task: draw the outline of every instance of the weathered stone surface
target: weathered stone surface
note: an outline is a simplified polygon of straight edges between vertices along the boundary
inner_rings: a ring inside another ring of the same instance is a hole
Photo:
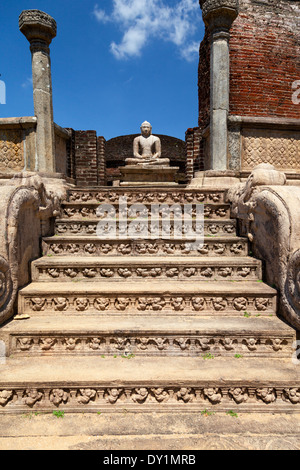
[[[194,286],[189,282],[167,281],[163,283],[156,280],[146,284],[142,281],[136,281],[132,283],[123,282],[122,284],[105,281],[92,282],[88,285],[84,283],[67,283],[57,284],[42,282],[32,283],[19,292],[19,311],[28,315],[41,314],[49,314],[53,312],[70,313],[101,313],[105,312],[110,315],[126,313],[142,314],[146,311],[154,315],[160,312],[172,315],[192,314],[244,316],[245,312],[249,314],[271,315],[276,313],[276,291],[260,282],[252,281],[232,283],[224,281],[219,281],[215,283],[199,282]]]
[[[24,416],[0,415],[0,447],[4,450],[89,450],[111,451],[120,450],[129,451],[144,450],[143,460],[147,459],[147,453],[153,454],[153,450],[162,451],[160,449],[184,451],[182,450],[196,451],[196,464],[201,462],[200,450],[300,450],[299,442],[300,434],[298,414],[290,414],[254,413],[250,414],[240,413],[233,417],[231,412],[217,413],[203,409],[200,413],[184,413],[179,410],[175,413],[142,413],[131,413],[126,410],[119,413],[97,413],[79,414],[65,413],[63,420],[49,414],[30,412]]]
[[[291,414],[253,413],[249,415],[245,413],[238,413],[236,417],[227,412],[219,413],[203,410],[199,413],[185,413],[179,410],[175,413],[142,413],[132,413],[124,410],[119,413],[97,413],[79,414],[65,413],[64,419],[57,419],[54,415],[30,412],[23,416],[0,415],[0,447],[4,450],[88,450],[113,451],[120,450],[129,451],[144,450],[142,459],[147,460],[147,454],[153,454],[153,450],[161,451],[161,449],[182,451],[184,450],[195,451],[196,457],[196,464],[201,463],[202,455],[196,451],[205,450],[299,450],[299,439],[300,435],[298,414]]]
[[[99,357],[78,357],[75,362],[72,358],[62,357],[43,357],[32,359],[24,366],[23,358],[10,358],[2,368],[0,384],[0,412],[11,412],[15,413],[52,411],[56,409],[66,412],[105,412],[126,410],[131,411],[152,411],[154,407],[161,412],[168,411],[200,412],[208,407],[216,412],[225,412],[233,409],[239,412],[292,412],[297,410],[300,400],[299,390],[300,386],[299,376],[288,360],[249,359],[240,361],[236,358],[218,358],[212,359],[171,357],[159,359],[133,357],[129,358]],[[66,370],[69,378],[66,384]]]
[[[60,315],[51,318],[51,323],[47,317],[34,316],[25,322],[15,321],[4,327],[0,333],[0,337],[6,343],[7,355],[12,356],[20,355],[33,357],[42,355],[95,356],[141,356],[155,356],[159,357],[176,356],[209,358],[211,356],[233,358],[237,353],[243,357],[291,358],[293,354],[293,343],[295,339],[295,332],[275,317],[247,317],[239,318],[233,317],[219,318],[189,316],[173,319],[167,316],[157,315],[154,322],[150,316],[132,317],[126,317],[115,319],[107,317],[98,318],[92,315],[64,317]]]
[[[179,186],[175,189],[171,188],[161,188],[158,184],[156,187],[146,188],[137,188],[135,187],[128,189],[116,187],[112,188],[102,187],[98,189],[89,189],[75,188],[69,190],[69,197],[67,202],[79,202],[85,204],[86,202],[109,203],[115,204],[120,202],[120,198],[126,198],[129,204],[138,203],[148,204],[151,203],[161,204],[165,203],[169,204],[184,203],[203,203],[207,204],[216,203],[224,203],[224,189],[214,187],[202,188],[202,190],[190,188],[186,189]]]
[[[93,191],[71,190],[63,208],[66,223],[70,230],[65,236],[43,237],[44,257],[32,264],[33,282],[19,292],[18,312],[25,321],[15,320],[2,329],[0,339],[7,350],[0,382],[0,413],[50,412],[54,409],[71,412],[117,412],[124,409],[135,412],[164,411],[198,412],[209,407],[220,413],[235,409],[241,412],[269,411],[294,413],[298,408],[299,383],[296,367],[293,363],[295,331],[276,317],[277,291],[261,282],[261,264],[247,256],[247,239],[236,235],[232,223],[230,236],[205,237],[204,245],[193,253],[187,250],[184,235],[178,240],[100,240],[92,232],[77,236],[76,224],[95,224],[96,210],[100,203],[109,202],[113,208],[117,208],[120,196],[126,194],[132,203],[142,201],[147,209],[155,202],[179,203],[179,207],[188,202],[204,202],[207,226],[228,225],[229,205],[224,204],[223,191],[214,189],[153,191],[120,188],[115,191],[107,190]],[[23,360],[30,357],[26,370]]]
[[[19,26],[20,30],[26,37],[29,42],[39,40],[44,42],[49,45],[54,37],[56,36],[57,26],[55,20],[49,15],[39,10],[25,10],[20,14],[19,21]]]
[[[298,277],[299,267],[299,239],[300,227],[298,210],[300,199],[299,187],[285,185],[285,176],[270,166],[264,165],[254,169],[247,182],[229,190],[228,197],[233,204],[232,214],[241,220],[243,233],[248,235],[253,247],[253,251],[256,256],[266,261],[266,277],[269,284],[276,286],[280,292],[280,312],[290,324],[299,330],[300,322]]]
[[[1,290],[0,297],[0,324],[12,316],[18,288],[30,281],[28,264],[40,254],[39,238],[50,232],[50,221],[53,216],[58,214],[59,200],[65,198],[66,192],[63,180],[42,179],[34,173],[24,172],[15,175],[14,179],[2,181],[0,210],[3,215],[0,226],[0,238],[1,242],[0,263]]]
[[[121,185],[131,185],[142,185],[149,186],[149,183],[163,183],[172,184],[172,186],[176,186],[177,184],[175,180],[179,167],[170,167],[161,165],[157,163],[152,167],[149,165],[142,163],[138,165],[128,165],[119,168],[122,177],[122,181]]]
[[[223,256],[248,256],[248,242],[246,238],[226,236],[205,238],[204,244],[200,243],[197,245],[192,237],[180,239],[168,238],[156,240],[142,240],[126,238],[122,239],[108,238],[105,241],[95,237],[79,237],[73,236],[70,241],[70,237],[49,237],[43,238],[43,254],[49,256],[57,255],[62,256],[68,255],[87,256],[124,256],[128,255],[143,256],[178,256],[182,255],[189,256],[214,256],[218,257]]]
[[[124,257],[95,257],[91,258],[81,257],[60,257],[55,256],[40,258],[32,263],[32,281],[52,281],[67,282],[71,280],[85,281],[110,279],[110,281],[126,279],[128,281],[146,279],[152,280],[156,279],[204,280],[214,281],[227,279],[234,280],[260,280],[262,275],[261,263],[250,257],[229,257],[225,258],[207,257],[176,257],[172,258],[144,256],[142,262],[140,258],[132,256]]]
[[[56,23],[54,19],[47,14],[38,10],[26,10],[21,13],[19,20],[19,26],[20,30],[26,37],[30,43],[30,47],[32,55],[32,70],[33,86],[34,108],[35,116],[37,117],[36,138],[38,161],[35,170],[40,171],[56,172],[55,151],[55,139],[53,117],[52,86],[50,52],[49,46],[52,40],[56,35]]]

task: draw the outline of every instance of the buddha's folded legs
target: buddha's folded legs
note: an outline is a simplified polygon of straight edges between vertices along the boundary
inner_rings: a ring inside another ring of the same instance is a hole
[[[153,165],[165,165],[169,166],[170,162],[170,160],[166,158],[151,158],[153,159],[145,158],[127,158],[125,161],[126,165],[148,165],[152,166]]]

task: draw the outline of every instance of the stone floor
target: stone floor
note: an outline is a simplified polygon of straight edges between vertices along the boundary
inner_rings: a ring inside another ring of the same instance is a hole
[[[206,450],[300,450],[300,414],[273,414],[269,413],[247,414],[240,413],[236,416],[232,413],[179,413],[175,414],[165,413],[129,413],[125,412],[109,414],[104,413],[84,414],[73,414],[65,413],[63,417],[58,417],[52,414],[46,414],[31,412],[19,416],[0,415],[0,450],[85,450],[116,451],[125,450],[134,452],[139,450],[150,451],[176,451],[185,450],[189,451]],[[101,464],[101,457],[97,456],[97,461]]]

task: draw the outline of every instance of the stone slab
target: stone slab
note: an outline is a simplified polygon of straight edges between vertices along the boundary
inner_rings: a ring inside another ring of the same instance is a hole
[[[92,292],[99,295],[100,293],[123,294],[128,294],[132,293],[141,294],[179,294],[189,294],[200,295],[204,293],[221,295],[232,294],[238,296],[244,294],[251,294],[276,296],[278,291],[264,283],[252,281],[247,282],[239,281],[232,283],[224,281],[219,281],[215,283],[203,281],[197,283],[169,281],[164,283],[158,281],[146,282],[136,282],[132,285],[128,283],[116,284],[109,281],[99,281],[88,285],[85,283],[65,283],[63,286],[58,283],[37,283],[33,282],[19,291],[21,296],[31,294],[36,295],[47,292],[54,295],[64,292],[72,292],[76,294]]]
[[[213,281],[226,279],[244,281],[261,279],[262,273],[261,262],[250,257],[229,258],[199,257],[175,257],[171,259],[167,257],[154,257],[144,256],[142,263],[138,256],[87,257],[55,256],[51,257],[45,256],[32,263],[32,281],[66,281],[74,280],[93,281],[108,278],[112,281],[114,280],[121,281],[125,279],[129,282],[135,279],[139,280],[148,278],[152,280],[157,278],[165,280],[169,278],[187,280],[209,280]]]
[[[204,244],[196,241],[195,238],[188,237],[155,239],[147,238],[105,238],[101,239],[97,237],[71,236],[55,236],[53,237],[44,237],[42,243],[43,255],[51,256],[60,255],[93,256],[123,256],[130,255],[143,256],[147,255],[160,256],[201,256],[230,257],[234,256],[239,257],[244,257],[248,255],[248,240],[243,237],[226,236],[216,237],[204,237]]]
[[[127,188],[117,187],[112,188],[105,186],[101,186],[98,188],[77,188],[69,190],[69,202],[109,202],[107,203],[118,201],[120,196],[128,196],[131,203],[140,202],[147,203],[169,203],[171,204],[181,202],[185,203],[214,202],[224,203],[224,192],[215,187],[207,187],[200,189],[187,188],[185,185],[178,185],[175,190],[172,188],[162,187],[156,183],[151,188],[150,192],[148,188],[132,186]]]
[[[66,218],[62,219],[56,219],[55,226],[55,234],[58,235],[70,236],[79,235],[84,235],[88,237],[95,235],[99,223],[99,219],[85,219],[81,218],[75,219],[69,219]],[[236,220],[232,219],[219,219],[216,221],[212,219],[204,219],[204,235],[212,237],[234,235],[236,234]],[[156,219],[149,218],[147,222],[149,234],[151,233],[151,224],[159,224],[160,232],[161,232],[162,219]],[[106,222],[116,223],[117,234],[119,231],[119,222],[112,219]],[[170,230],[173,234],[174,223],[174,219],[170,221]],[[192,227],[195,231],[196,224],[196,220],[192,221]]]
[[[64,417],[59,419],[51,413],[45,414],[28,413],[23,415],[0,415],[0,450],[87,450],[110,451],[114,456],[114,451],[131,451],[131,456],[146,459],[148,453],[153,454],[153,450],[182,451],[193,451],[197,458],[196,464],[201,463],[202,455],[197,451],[206,450],[300,450],[300,414],[288,414],[256,413],[250,414],[240,413],[236,416],[224,413],[201,414],[197,413],[133,413],[123,411],[119,413],[99,413],[79,414],[65,413]],[[98,452],[96,459],[98,463],[102,464],[103,458]],[[144,451],[143,455],[138,455],[137,451]]]
[[[6,343],[6,356],[18,354],[24,356],[53,355],[121,355],[125,354],[139,356],[191,356],[208,355],[234,357],[237,353],[244,357],[292,357],[293,351],[292,345],[296,336],[294,330],[286,325],[276,317],[244,317],[240,318],[230,317],[214,319],[210,317],[180,317],[175,320],[159,314],[154,321],[148,316],[115,318],[105,317],[100,319],[89,315],[82,317],[70,316],[66,317],[56,316],[51,318],[43,317],[35,317],[22,321],[12,321],[0,331],[0,339]]]
[[[1,367],[1,377],[0,381],[1,401],[0,413],[17,413],[59,410],[70,412],[121,411],[125,409],[129,411],[155,411],[159,412],[174,411],[192,411],[199,412],[208,408],[221,412],[232,410],[239,412],[299,412],[300,402],[296,392],[300,387],[299,369],[287,359],[244,359],[214,358],[216,359],[170,357],[166,358],[144,358],[100,357],[95,356],[74,358],[60,357],[37,357],[24,361],[24,357],[10,358]]]
[[[149,165],[129,165],[127,166],[118,168],[121,174],[122,183],[121,181],[120,185],[126,183],[143,184],[147,185],[148,182],[155,183],[175,183],[176,174],[179,170],[179,167],[168,167],[160,165],[156,165],[150,168]]]
[[[213,282],[201,281],[194,283],[186,281],[169,281],[161,282],[156,280],[151,282],[143,281],[115,283],[108,280],[88,283],[84,282],[65,282],[61,283],[43,282],[34,282],[19,291],[19,313],[28,315],[43,314],[50,315],[60,313],[61,315],[75,313],[79,315],[94,314],[125,315],[123,314],[140,315],[146,312],[150,315],[156,315],[162,313],[176,316],[185,314],[196,315],[232,315],[236,316],[251,315],[274,315],[276,311],[276,303],[277,291],[263,283],[255,281],[238,281],[234,282],[222,281]]]

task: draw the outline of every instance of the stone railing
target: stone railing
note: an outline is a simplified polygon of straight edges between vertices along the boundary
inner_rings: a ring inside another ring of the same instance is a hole
[[[253,255],[264,261],[266,281],[279,290],[279,313],[287,322],[300,331],[300,219],[299,215],[300,197],[300,186],[286,185],[287,179],[284,173],[276,170],[269,164],[259,164],[251,173],[246,182],[235,185],[227,192],[228,201],[232,203],[232,216],[239,218],[241,235],[246,235],[251,243]]]

